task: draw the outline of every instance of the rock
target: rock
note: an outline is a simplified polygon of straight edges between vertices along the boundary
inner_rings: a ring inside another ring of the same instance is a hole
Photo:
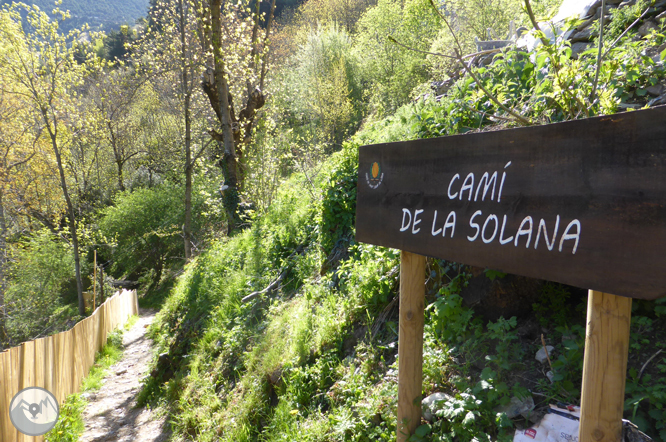
[[[548,371],[546,374],[546,376],[551,383],[555,382],[554,381],[554,373],[552,371]]]
[[[658,31],[658,27],[656,23],[650,20],[645,22],[639,27],[638,32],[643,38],[652,32],[656,32]]]
[[[157,365],[160,366],[170,365],[169,356],[169,354],[165,352],[158,355],[158,360]]]
[[[662,95],[649,101],[647,105],[648,107],[662,105],[666,104],[666,94],[662,94]]]
[[[277,385],[281,384],[283,371],[282,367],[279,367],[275,369],[268,375],[268,380],[271,385]]]
[[[593,46],[592,43],[586,42],[577,42],[572,44],[572,58],[577,59],[580,54]]]
[[[436,416],[436,412],[444,408],[445,402],[452,399],[452,397],[444,393],[436,392],[427,397],[422,400],[422,415],[423,419],[429,422],[433,422]]]
[[[656,85],[647,87],[646,90],[650,95],[655,96],[659,96],[666,92],[666,87],[662,84],[658,84]]]
[[[120,375],[125,374],[127,372],[127,368],[120,368],[122,369],[118,369],[115,373],[117,376]]]
[[[636,0],[625,0],[619,4],[620,9],[621,8],[629,6],[632,6],[636,4]]]
[[[588,42],[591,40],[592,36],[596,34],[597,30],[594,25],[590,25],[585,28],[571,35],[570,40],[572,43],[579,42],[584,42],[582,41]]]
[[[543,364],[547,362],[548,358],[546,352],[546,348],[548,351],[548,355],[552,355],[553,353],[554,347],[552,346],[546,346],[545,350],[543,347],[538,350],[535,356],[536,360]]]
[[[496,408],[495,411],[499,413],[505,413],[508,418],[512,419],[521,415],[527,419],[528,419],[532,411],[535,407],[534,399],[530,396],[523,399],[518,399],[520,398],[514,396],[507,405],[501,406]]]
[[[627,420],[622,419],[622,438],[623,442],[651,442],[653,439],[648,436],[640,431],[636,425]]]

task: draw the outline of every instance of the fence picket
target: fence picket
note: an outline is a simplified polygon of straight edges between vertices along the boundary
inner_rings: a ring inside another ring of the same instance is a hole
[[[0,441],[33,442],[42,442],[45,438],[26,436],[17,431],[11,423],[9,416],[9,404],[14,395],[24,388],[34,386],[45,388],[53,393],[60,405],[67,396],[78,391],[82,380],[94,363],[95,353],[99,351],[106,342],[109,333],[117,327],[125,323],[130,316],[138,313],[138,298],[136,292],[124,290],[117,292],[94,311],[92,315],[77,324],[70,330],[51,336],[27,342],[0,353]]]

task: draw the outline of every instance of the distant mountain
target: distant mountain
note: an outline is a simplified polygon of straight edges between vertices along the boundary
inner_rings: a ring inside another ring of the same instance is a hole
[[[63,0],[60,9],[70,11],[71,17],[62,23],[62,30],[66,31],[74,28],[78,28],[87,23],[94,30],[100,30],[109,31],[113,29],[118,29],[120,25],[127,24],[133,25],[136,19],[147,15],[149,0]],[[37,5],[41,9],[50,15],[55,6],[55,0],[24,0],[25,3]],[[0,0],[1,4],[10,4],[13,0]]]

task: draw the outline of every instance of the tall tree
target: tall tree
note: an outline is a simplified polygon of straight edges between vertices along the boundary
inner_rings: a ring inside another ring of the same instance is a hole
[[[204,76],[202,86],[217,117],[220,128],[212,128],[209,133],[216,141],[218,146],[217,159],[226,179],[221,188],[224,206],[228,221],[228,233],[233,232],[241,223],[239,212],[240,194],[243,184],[243,175],[242,162],[245,148],[250,142],[257,112],[265,104],[266,96],[264,90],[269,58],[268,45],[272,27],[276,0],[271,1],[271,8],[262,32],[262,17],[260,13],[260,0],[255,1],[255,9],[247,15],[242,4],[234,6],[220,0],[209,0],[203,9],[202,20],[206,29],[203,35],[204,47],[210,47],[212,51],[208,53],[209,68]],[[240,103],[240,111],[236,112],[234,102]]]
[[[125,191],[125,174],[127,163],[147,153],[144,146],[138,142],[141,125],[140,119],[135,117],[133,109],[139,99],[144,80],[135,74],[134,69],[115,66],[99,72],[96,78],[91,79],[87,92],[87,96],[101,119],[101,131],[112,152],[116,170],[117,188],[121,191]]]
[[[202,74],[204,60],[203,51],[200,45],[201,25],[198,19],[201,7],[200,0],[166,0],[151,2],[151,26],[144,44],[143,53],[147,50],[152,54],[155,71],[164,77],[171,79],[175,88],[175,103],[180,122],[182,149],[182,168],[185,180],[183,237],[184,243],[185,258],[190,259],[192,255],[192,184],[195,163],[202,154],[206,146],[201,144],[196,152],[193,145],[195,118],[201,111],[201,93],[197,94],[198,80]]]
[[[56,161],[61,190],[66,203],[67,216],[74,255],[77,287],[79,314],[85,316],[79,245],[75,212],[64,167],[64,157],[72,141],[79,117],[76,100],[78,89],[82,84],[87,70],[87,63],[77,63],[75,57],[81,31],[71,31],[65,35],[60,34],[57,20],[53,21],[37,7],[14,4],[2,10],[9,23],[0,29],[2,39],[9,49],[4,60],[10,79],[14,95],[32,109],[35,119],[28,123],[39,126],[38,132],[47,137]],[[22,14],[25,14],[27,22],[24,27]],[[31,33],[24,32],[25,28],[31,29]],[[68,16],[63,13],[61,17]]]

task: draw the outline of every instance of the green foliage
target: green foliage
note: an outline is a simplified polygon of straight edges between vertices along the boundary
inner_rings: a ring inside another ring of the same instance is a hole
[[[446,285],[441,288],[435,302],[428,306],[428,310],[432,310],[434,328],[441,336],[446,341],[461,343],[467,340],[471,334],[476,334],[478,331],[478,324],[472,321],[473,315],[473,311],[463,306],[463,301],[459,294],[462,289],[467,283],[468,275],[464,273],[459,273]]]
[[[624,408],[626,417],[638,426],[640,430],[652,436],[658,435],[663,440],[666,435],[666,375],[666,358],[664,354],[666,347],[665,335],[660,331],[663,330],[663,320],[656,320],[646,316],[634,315],[632,319],[630,345],[630,359],[638,357],[642,364],[629,369],[626,383]],[[648,333],[654,336],[657,329],[656,341],[643,337]]]
[[[58,421],[52,430],[45,435],[46,442],[78,442],[80,435],[85,431],[85,426],[82,417],[83,412],[87,405],[87,401],[78,394],[71,394],[60,406],[60,413]]]
[[[139,279],[147,286],[152,287],[159,283],[165,271],[182,265],[182,225],[184,218],[184,187],[166,183],[150,188],[141,188],[120,193],[115,197],[115,205],[104,209],[99,224],[101,242],[113,242],[110,252],[103,251],[103,256],[114,261],[110,272],[117,276],[124,276],[130,279]],[[215,206],[220,202],[215,196],[214,183],[199,178],[194,185],[192,204],[193,221],[192,228],[196,244],[205,241],[204,232],[221,224],[221,214]]]
[[[425,55],[400,46],[390,41],[387,37],[392,37],[402,44],[418,50],[428,50],[439,29],[439,18],[432,10],[429,0],[379,0],[377,5],[367,10],[358,23],[358,32],[355,43],[355,48],[362,62],[363,79],[368,83],[370,105],[373,113],[382,117],[390,114],[410,100],[412,91],[416,87],[429,79],[425,63]]]
[[[393,296],[397,287],[397,278],[399,271],[399,250],[389,249],[359,244],[350,247],[351,258],[341,264],[337,271],[341,287],[349,296],[350,303],[356,303],[352,307],[353,311],[367,311],[367,317],[375,317]]]
[[[295,56],[294,69],[289,71],[287,81],[290,89],[288,93],[292,98],[291,112],[295,113],[314,136],[313,141],[329,145],[328,151],[337,150],[350,133],[358,126],[362,112],[362,89],[359,76],[359,61],[356,54],[352,53],[352,41],[346,31],[333,24],[325,26],[318,26],[308,34],[306,41]]]
[[[533,304],[533,310],[537,319],[542,327],[557,326],[562,327],[569,323],[573,313],[568,301],[571,295],[569,289],[562,285],[550,282],[546,282],[542,287],[538,302]]]
[[[517,319],[515,316],[507,320],[502,317],[498,319],[495,323],[489,322],[487,326],[487,338],[495,342],[496,355],[488,356],[486,358],[491,364],[495,365],[497,372],[500,377],[512,368],[512,361],[520,360],[523,355],[521,348],[512,343],[518,339],[517,333],[511,331],[517,326]]]
[[[583,358],[584,354],[585,330],[581,325],[576,324],[570,327],[561,326],[556,330],[562,334],[562,347],[557,358],[553,360],[553,383],[552,394],[563,394],[570,400],[579,397],[582,377]]]
[[[76,291],[72,300],[71,291],[74,278],[74,261],[71,246],[61,238],[44,229],[16,245],[13,251],[6,277],[5,306],[7,318],[6,323],[7,334],[12,346],[24,341],[51,334],[65,329],[66,323],[76,313]]]
[[[332,165],[330,172],[323,177],[322,192],[323,198],[321,202],[320,214],[318,220],[318,229],[320,237],[320,243],[327,257],[339,243],[348,241],[354,230],[357,177],[358,145],[354,143],[346,143],[341,151],[333,155],[330,161]]]
[[[640,0],[631,5],[627,5],[626,7],[613,9],[610,12],[612,18],[604,30],[606,39],[611,42],[618,38],[635,20],[639,18],[651,2],[650,0]],[[636,34],[638,28],[636,27],[628,32],[628,36],[632,36]]]

